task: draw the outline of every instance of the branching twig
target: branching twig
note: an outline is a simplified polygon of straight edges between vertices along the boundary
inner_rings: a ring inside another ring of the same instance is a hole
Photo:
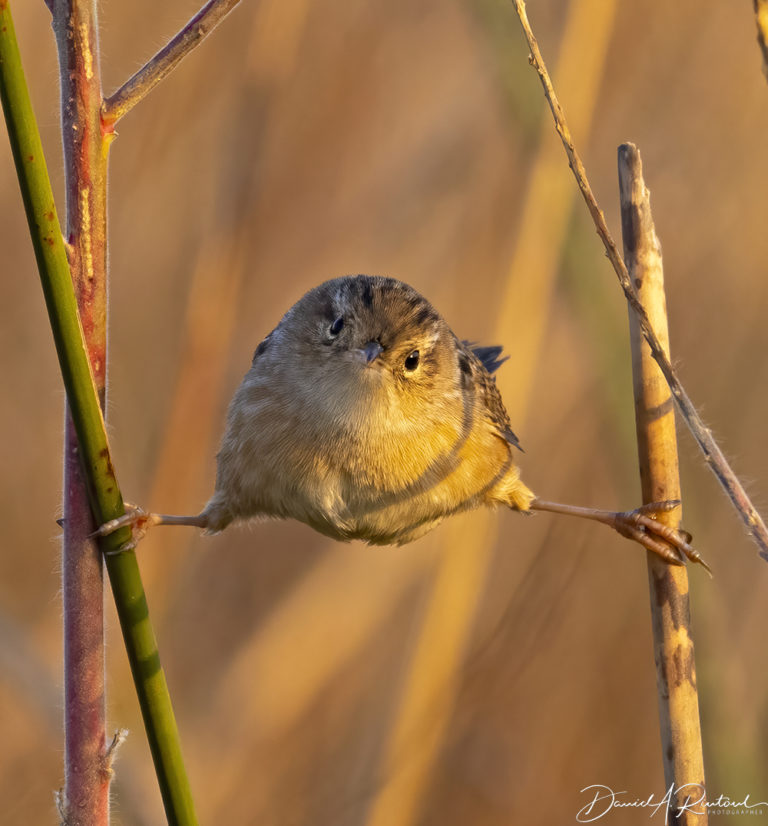
[[[768,561],[768,529],[708,428],[704,424],[677,376],[632,285],[628,272],[590,187],[584,167],[576,151],[561,107],[526,15],[524,0],[512,0],[518,15],[531,51],[529,61],[538,73],[553,115],[556,129],[561,138],[572,170],[604,246],[632,310],[636,315],[643,335],[665,378],[680,411],[707,462],[739,513],[750,534],[760,549],[760,555]]]
[[[688,576],[686,567],[668,565],[650,552],[647,556],[662,747],[666,789],[674,789],[669,813],[681,824],[706,826],[707,818],[704,796],[704,770],[689,599]],[[629,316],[639,462],[644,503],[681,498],[674,413],[670,392],[646,345],[636,314],[630,310]],[[624,144],[619,149],[619,177],[624,255],[634,285],[667,354],[669,346],[661,254],[651,215],[649,194],[643,181],[640,154],[633,144]],[[657,517],[664,524],[679,529],[680,507],[671,512],[660,512]]]
[[[122,86],[113,94],[105,99],[102,106],[102,118],[105,124],[112,125],[124,116],[162,80],[170,73],[186,54],[198,45],[241,0],[210,0],[184,27],[175,37],[171,40]]]
[[[39,134],[27,88],[13,26],[9,0],[0,0],[0,96],[71,415],[67,438],[67,500],[64,523],[66,541],[72,545],[64,562],[65,614],[66,665],[78,671],[67,675],[66,789],[59,801],[74,812],[73,821],[92,824],[108,823],[108,774],[105,770],[106,745],[103,721],[104,659],[100,628],[102,599],[101,560],[88,536],[94,525],[124,514],[123,501],[112,464],[97,388],[103,390],[105,365],[106,215],[106,146],[110,136],[100,134],[100,90],[89,82],[98,79],[95,0],[60,0],[55,4],[54,26],[61,48],[62,85],[69,246],[71,274]],[[134,553],[107,555],[107,567],[168,819],[173,824],[196,824],[196,820],[171,703]],[[117,550],[131,535],[127,530],[101,540],[102,551]],[[75,290],[84,307],[81,326]],[[75,590],[82,597],[87,589],[86,599],[72,603]]]

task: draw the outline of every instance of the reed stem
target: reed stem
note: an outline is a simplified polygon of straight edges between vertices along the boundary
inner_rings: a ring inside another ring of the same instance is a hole
[[[649,551],[647,559],[665,784],[666,791],[672,789],[672,804],[669,813],[674,822],[691,826],[707,826],[705,784],[687,567],[669,565]],[[674,409],[671,392],[651,352],[636,313],[630,307],[629,312],[639,465],[644,503],[681,498]],[[624,256],[627,268],[640,300],[669,359],[669,341],[661,251],[651,215],[649,193],[643,181],[640,153],[633,144],[623,144],[618,150],[618,162]],[[673,510],[659,513],[656,518],[671,528],[680,529],[681,510],[681,505]]]

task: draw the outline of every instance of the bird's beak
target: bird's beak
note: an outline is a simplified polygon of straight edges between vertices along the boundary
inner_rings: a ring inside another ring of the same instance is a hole
[[[367,365],[372,363],[383,351],[382,345],[376,341],[368,341],[358,352]]]

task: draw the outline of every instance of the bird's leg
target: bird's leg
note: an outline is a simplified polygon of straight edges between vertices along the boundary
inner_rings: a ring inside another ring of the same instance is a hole
[[[117,550],[107,553],[118,553],[134,548],[150,528],[157,525],[179,525],[206,528],[208,524],[208,517],[204,512],[197,515],[172,515],[149,513],[139,507],[125,503],[126,513],[122,516],[104,523],[94,532],[94,536],[107,536],[121,528],[131,526],[133,533],[132,538]]]
[[[619,512],[562,504],[535,498],[530,504],[530,509],[563,514],[594,520],[610,526],[623,536],[636,541],[671,564],[683,565],[686,558],[702,565],[711,575],[711,569],[696,550],[690,544],[692,538],[689,533],[666,526],[653,517],[654,513],[670,511],[680,504],[680,500],[667,500],[649,503],[631,511]]]

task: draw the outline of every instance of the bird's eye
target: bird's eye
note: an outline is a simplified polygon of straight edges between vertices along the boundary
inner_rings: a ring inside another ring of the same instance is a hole
[[[330,326],[328,331],[330,336],[334,337],[338,335],[342,329],[344,325],[344,318],[340,316],[341,317],[336,318]]]
[[[404,364],[406,371],[411,372],[415,370],[418,367],[420,359],[420,354],[418,350],[413,350],[406,358]]]

